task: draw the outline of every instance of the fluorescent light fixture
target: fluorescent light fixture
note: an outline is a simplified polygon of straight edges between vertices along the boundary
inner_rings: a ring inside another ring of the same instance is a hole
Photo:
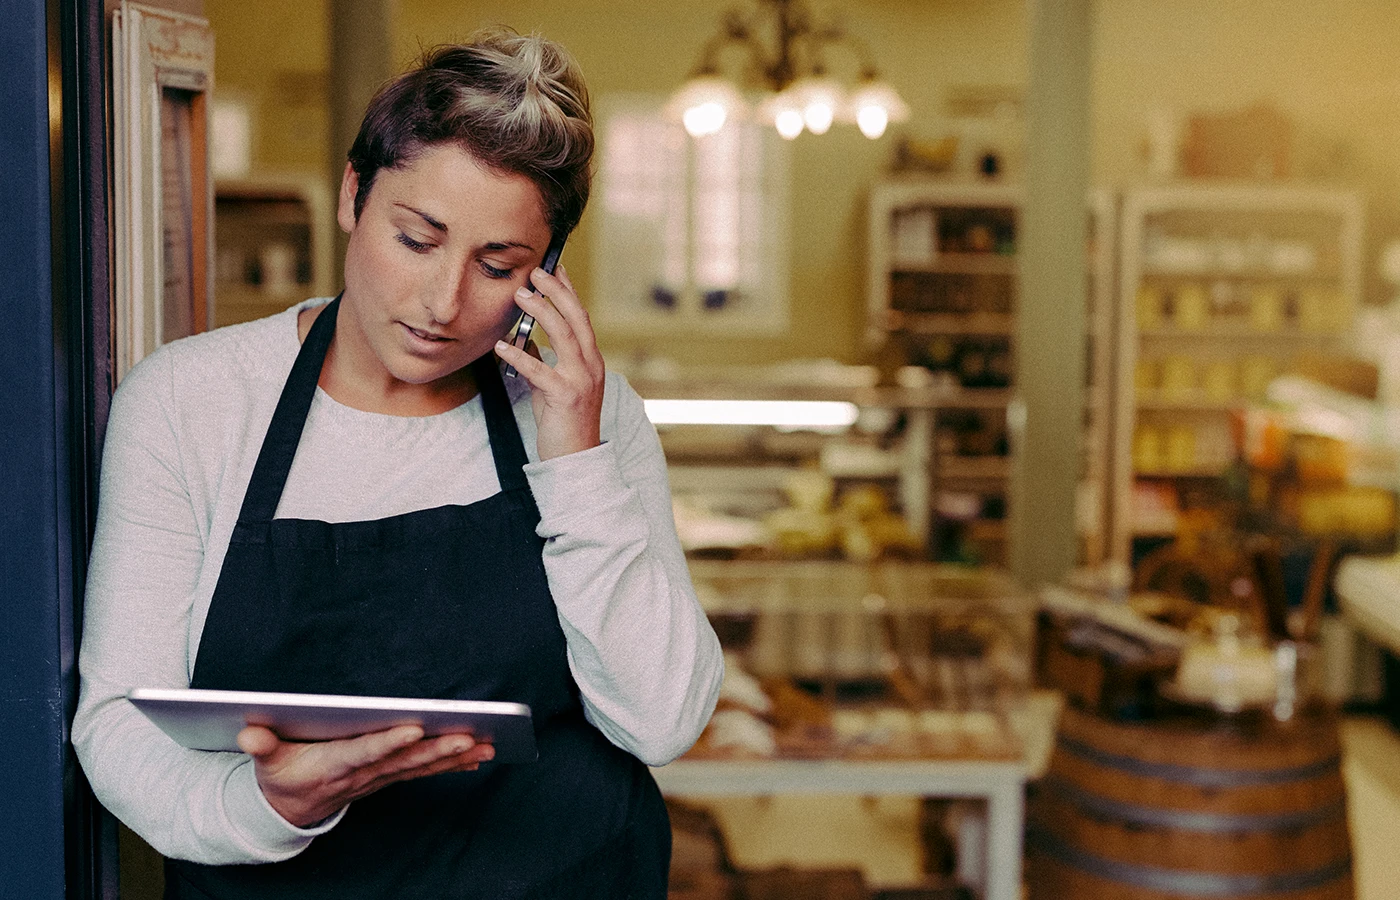
[[[857,420],[858,410],[854,403],[835,401],[705,400],[649,399],[644,401],[646,414],[655,425],[675,425],[688,424],[770,426],[783,431],[809,430],[827,432],[839,432],[851,426]]]

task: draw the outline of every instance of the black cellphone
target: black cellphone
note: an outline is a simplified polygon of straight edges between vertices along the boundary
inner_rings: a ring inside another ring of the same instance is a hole
[[[567,235],[555,235],[549,245],[540,266],[546,273],[553,274],[563,249]],[[510,341],[511,345],[521,349],[527,346],[535,324],[535,319],[523,311],[514,334]],[[517,373],[514,367],[507,364],[503,373],[509,377],[516,377]],[[532,291],[536,290],[533,285],[527,281],[527,287]]]

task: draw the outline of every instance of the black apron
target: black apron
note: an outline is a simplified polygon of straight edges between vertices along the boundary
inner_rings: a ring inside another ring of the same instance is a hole
[[[665,900],[671,835],[664,805],[647,768],[585,721],[579,693],[567,666],[565,640],[542,566],[539,514],[522,468],[528,460],[498,368],[490,354],[472,364],[502,492],[467,506],[444,506],[373,521],[342,523],[274,518],[334,331],[338,299],[319,315],[298,354],[264,440],[211,602],[190,684],[196,688],[514,701],[532,707],[540,758],[532,764],[483,764],[480,769],[395,784],[351,804],[343,820],[288,862],[215,867],[174,860],[167,868],[167,900],[357,900],[361,898],[623,898]]]

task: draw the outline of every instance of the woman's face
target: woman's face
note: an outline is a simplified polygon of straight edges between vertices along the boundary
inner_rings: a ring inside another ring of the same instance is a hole
[[[348,165],[339,197],[338,221],[349,234],[336,352],[363,388],[389,396],[444,379],[491,350],[507,332],[518,314],[513,295],[541,261],[551,236],[537,187],[525,175],[490,172],[457,145],[431,146],[409,164],[379,170],[357,221],[353,212],[358,179]]]

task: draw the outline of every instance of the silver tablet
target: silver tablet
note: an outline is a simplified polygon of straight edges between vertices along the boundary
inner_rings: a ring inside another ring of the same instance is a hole
[[[127,698],[168,735],[184,747],[201,750],[238,751],[236,736],[243,727],[252,724],[267,726],[285,740],[318,741],[357,736],[407,724],[422,726],[427,736],[455,733],[470,733],[477,741],[493,743],[497,762],[531,762],[537,757],[530,708],[524,704],[505,702],[392,698],[265,692],[141,688],[130,691]]]

